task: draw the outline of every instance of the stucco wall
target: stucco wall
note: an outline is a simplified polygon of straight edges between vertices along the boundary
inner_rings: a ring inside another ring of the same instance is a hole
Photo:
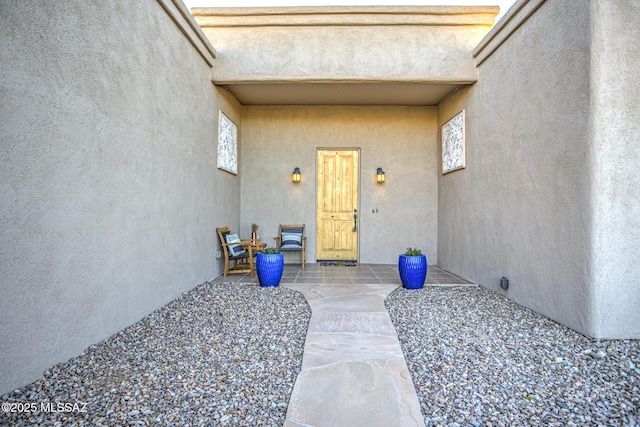
[[[220,60],[216,67],[215,80],[221,83],[249,81],[397,81],[472,82],[476,80],[476,69],[469,53],[490,28],[498,11],[497,7],[327,7],[253,8],[196,8],[193,12],[198,22],[220,53]]]
[[[223,222],[239,226],[239,180],[216,169],[217,109],[222,108],[240,125],[240,109],[232,97],[218,92],[211,83],[210,67],[199,53],[163,9],[172,2],[142,1],[91,2],[71,0],[62,2],[2,2],[0,6],[0,99],[0,145],[0,288],[0,393],[33,380],[49,367],[72,356],[144,316],[186,290],[220,273],[221,265],[212,258],[217,244],[215,225]]]
[[[467,168],[439,177],[439,240],[438,259],[441,266],[490,288],[502,292],[517,302],[588,335],[594,335],[592,287],[592,230],[589,116],[589,8],[577,6],[575,1],[530,1],[539,8],[527,21],[517,17],[513,21],[523,24],[479,66],[479,82],[450,97],[439,106],[440,125],[462,108],[466,108],[466,130]],[[510,279],[510,289],[505,292],[500,289],[499,280],[503,275]]]
[[[315,262],[316,182],[316,149],[321,148],[360,148],[360,211],[359,261],[366,263],[396,263],[398,255],[408,246],[420,246],[426,254],[430,263],[436,263],[437,233],[437,115],[435,107],[243,107],[242,182],[242,233],[249,236],[251,223],[257,222],[262,240],[272,245],[280,223],[303,223],[307,224],[308,246],[307,262]],[[303,181],[295,186],[291,181],[291,173],[295,167],[301,167]],[[382,167],[386,173],[386,184],[380,185],[375,182],[376,167]],[[299,262],[299,254],[287,254],[287,262]]]
[[[595,314],[594,325],[594,335],[604,337],[640,337],[640,112],[637,107],[640,96],[640,77],[637,71],[637,60],[640,56],[640,47],[637,42],[640,23],[640,5],[639,1],[623,0],[614,2],[599,0],[593,0],[591,4],[592,22],[590,124],[591,137],[593,145],[591,166],[593,170],[592,207],[593,215],[593,257]]]

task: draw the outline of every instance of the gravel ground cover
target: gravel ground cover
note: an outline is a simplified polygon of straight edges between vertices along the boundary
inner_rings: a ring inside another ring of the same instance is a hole
[[[282,287],[262,288],[254,284],[233,284],[205,283],[188,292],[131,326],[102,342],[89,348],[81,355],[47,370],[42,378],[27,386],[1,397],[0,402],[22,404],[22,412],[0,413],[0,425],[20,426],[25,425],[52,426],[60,425],[123,426],[165,425],[182,426],[281,426],[284,422],[289,398],[297,375],[300,371],[305,337],[310,315],[310,308],[301,294]],[[39,411],[41,402],[79,404],[78,408],[62,406],[62,412]],[[23,410],[34,402],[38,407],[38,411]]]
[[[426,287],[420,290],[397,289],[384,301],[397,330],[403,351],[416,388],[425,422],[429,426],[543,426],[640,425],[640,340],[596,340],[588,338],[510,301],[497,293],[478,287]]]
[[[72,411],[24,411],[0,414],[0,425],[66,426],[70,425],[141,426],[150,425],[195,426],[282,426],[291,392],[300,367],[310,310],[302,295],[284,287],[262,288],[253,284],[206,283],[187,293],[138,322],[65,363],[50,368],[39,381],[1,397],[0,402],[29,405],[44,402],[81,404]],[[427,426],[606,425],[640,425],[640,340],[592,340],[481,287],[427,287],[421,290],[395,290],[385,302],[396,328],[414,382]]]

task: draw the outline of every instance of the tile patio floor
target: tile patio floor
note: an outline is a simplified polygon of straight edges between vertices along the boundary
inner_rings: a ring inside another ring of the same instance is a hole
[[[286,265],[280,285],[301,292],[309,303],[312,313],[306,337],[301,370],[295,382],[287,411],[284,427],[324,427],[345,426],[356,427],[425,426],[416,392],[403,355],[396,331],[384,304],[384,298],[401,284],[396,265],[362,264],[353,267],[307,264],[303,271],[299,265]],[[452,274],[436,266],[429,266],[425,284],[435,286],[475,285],[471,282]],[[234,282],[257,283],[257,279],[246,274],[242,277],[231,278]]]
[[[323,266],[317,263],[307,263],[304,270],[297,264],[286,264],[281,282],[282,285],[291,284],[384,284],[401,285],[397,265],[385,264],[359,264],[355,267],[335,266]],[[435,265],[429,265],[425,285],[455,285],[474,284],[472,282],[449,272]],[[258,283],[257,277],[253,278],[247,273],[241,275],[237,274],[229,275],[225,280],[221,276],[215,279],[219,281],[231,280],[235,282]]]

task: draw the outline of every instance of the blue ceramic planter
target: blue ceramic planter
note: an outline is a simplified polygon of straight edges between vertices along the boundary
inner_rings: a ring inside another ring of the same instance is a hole
[[[257,253],[256,266],[258,278],[260,285],[265,287],[278,286],[282,276],[284,265],[284,256],[282,253],[274,254]]]
[[[404,288],[410,289],[418,289],[423,288],[427,272],[427,260],[425,255],[414,256],[400,255],[398,263],[400,277]]]

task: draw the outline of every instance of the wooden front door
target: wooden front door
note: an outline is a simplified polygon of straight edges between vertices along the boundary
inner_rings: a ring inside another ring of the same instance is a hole
[[[358,260],[358,188],[359,166],[359,150],[337,150],[318,150],[317,161],[317,233],[316,240],[317,244],[316,259],[321,260]]]

